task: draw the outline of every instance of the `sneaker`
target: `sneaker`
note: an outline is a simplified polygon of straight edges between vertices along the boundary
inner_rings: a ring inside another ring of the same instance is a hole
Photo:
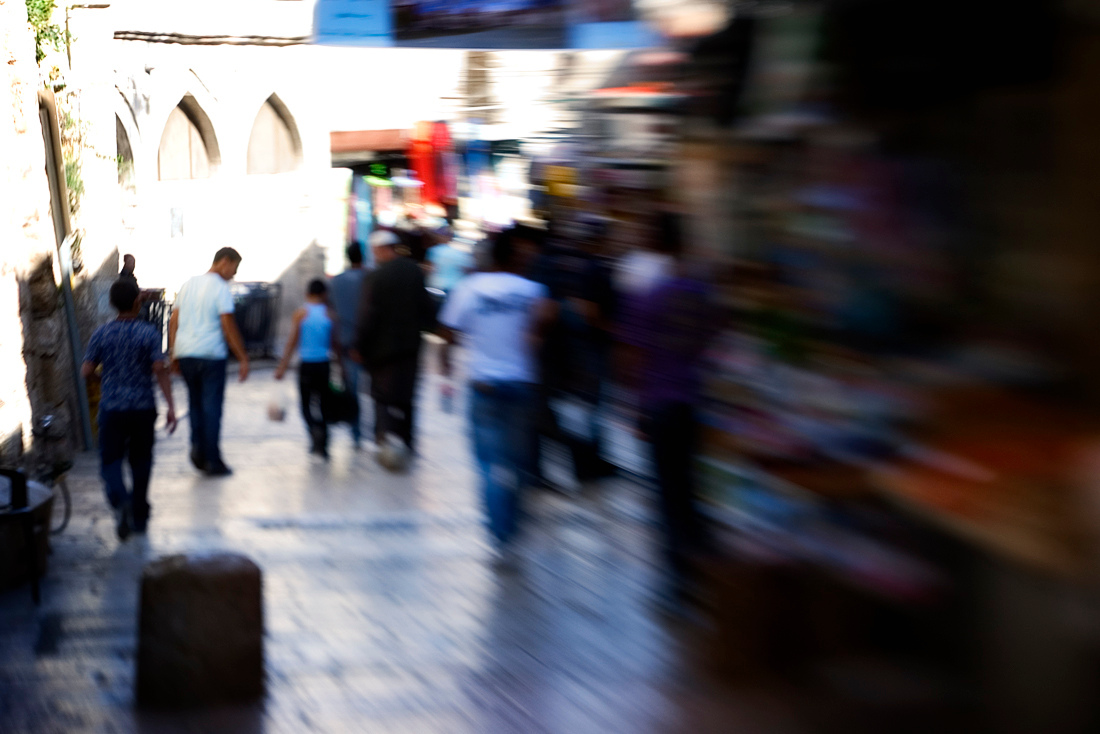
[[[526,486],[536,491],[545,492],[556,495],[567,497],[572,497],[572,494],[564,488],[555,483],[543,478],[534,478],[529,480]]]
[[[514,541],[502,544],[496,543],[492,560],[492,566],[496,572],[507,574],[519,572],[522,559]]]
[[[408,467],[410,457],[408,448],[401,444],[394,442],[386,441],[378,450],[376,458],[379,464],[384,468],[392,472],[404,472]]]
[[[324,433],[318,432],[312,432],[309,451],[310,455],[315,455],[328,460],[327,442],[327,438]]]
[[[149,517],[151,515],[151,511],[143,517],[136,512],[132,512],[131,519],[131,525],[133,533],[138,534],[146,534]]]
[[[601,457],[596,459],[592,466],[589,467],[586,478],[590,480],[595,480],[616,476],[619,470],[617,466]]]
[[[232,475],[232,469],[222,462],[219,463],[207,466],[205,470],[206,475],[212,477],[222,477]]]
[[[120,541],[125,541],[129,536],[132,530],[132,521],[130,508],[128,504],[123,504],[113,509],[116,526],[116,533]]]

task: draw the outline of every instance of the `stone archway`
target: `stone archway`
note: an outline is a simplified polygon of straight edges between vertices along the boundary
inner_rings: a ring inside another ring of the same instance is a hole
[[[272,174],[293,171],[300,167],[302,159],[302,149],[301,138],[293,117],[285,105],[275,93],[267,98],[258,111],[253,124],[249,139],[247,153],[247,174]]]
[[[158,149],[158,180],[169,180],[207,178],[215,173],[221,162],[221,154],[216,134],[208,116],[192,94],[187,93],[169,115],[164,127]]]
[[[116,113],[116,152],[118,167],[118,184],[125,190],[131,189],[135,187],[133,146],[128,132],[122,121],[120,116]]]

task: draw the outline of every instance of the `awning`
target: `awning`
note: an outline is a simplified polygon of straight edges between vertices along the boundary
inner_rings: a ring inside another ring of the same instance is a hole
[[[333,165],[345,166],[368,161],[374,158],[376,153],[404,151],[407,147],[409,135],[408,130],[398,129],[383,130],[337,131],[330,132],[330,147]]]

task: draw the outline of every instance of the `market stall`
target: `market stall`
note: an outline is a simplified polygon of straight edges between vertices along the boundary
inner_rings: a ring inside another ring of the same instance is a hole
[[[817,673],[839,659],[874,658],[880,666],[929,671],[929,687],[991,717],[1006,730],[1077,730],[1097,712],[1091,696],[1100,637],[1092,623],[1100,570],[1100,421],[1087,387],[1095,384],[1078,310],[1059,310],[1045,295],[1075,291],[1076,277],[1052,283],[1051,262],[1072,263],[1095,278],[1095,264],[1066,235],[1025,242],[1027,232],[1052,232],[1057,220],[1081,221],[1068,199],[1042,196],[1030,204],[1010,193],[1021,182],[1018,152],[1040,141],[986,142],[968,118],[1008,112],[1007,93],[974,94],[973,111],[945,105],[924,86],[889,110],[865,107],[852,115],[809,63],[811,81],[797,97],[776,101],[750,87],[728,128],[694,118],[686,124],[680,165],[673,174],[700,232],[720,213],[728,218],[707,247],[732,265],[732,278],[713,279],[732,317],[706,359],[705,440],[699,463],[707,509],[719,528],[724,556],[710,577],[721,642],[709,648],[729,671],[774,668],[778,660]],[[786,54],[826,26],[809,15],[759,23],[753,43],[776,54],[772,67],[757,54],[753,83],[799,68]],[[1015,119],[1054,121],[1072,116],[1057,97],[1033,88],[1016,92]],[[780,639],[799,639],[780,656]],[[1064,174],[1041,168],[1053,181]]]

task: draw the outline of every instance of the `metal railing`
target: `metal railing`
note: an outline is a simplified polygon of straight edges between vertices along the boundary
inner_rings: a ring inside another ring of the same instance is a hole
[[[248,282],[234,284],[235,318],[247,352],[254,357],[270,358],[276,356],[275,341],[281,294],[281,285],[277,283]]]

